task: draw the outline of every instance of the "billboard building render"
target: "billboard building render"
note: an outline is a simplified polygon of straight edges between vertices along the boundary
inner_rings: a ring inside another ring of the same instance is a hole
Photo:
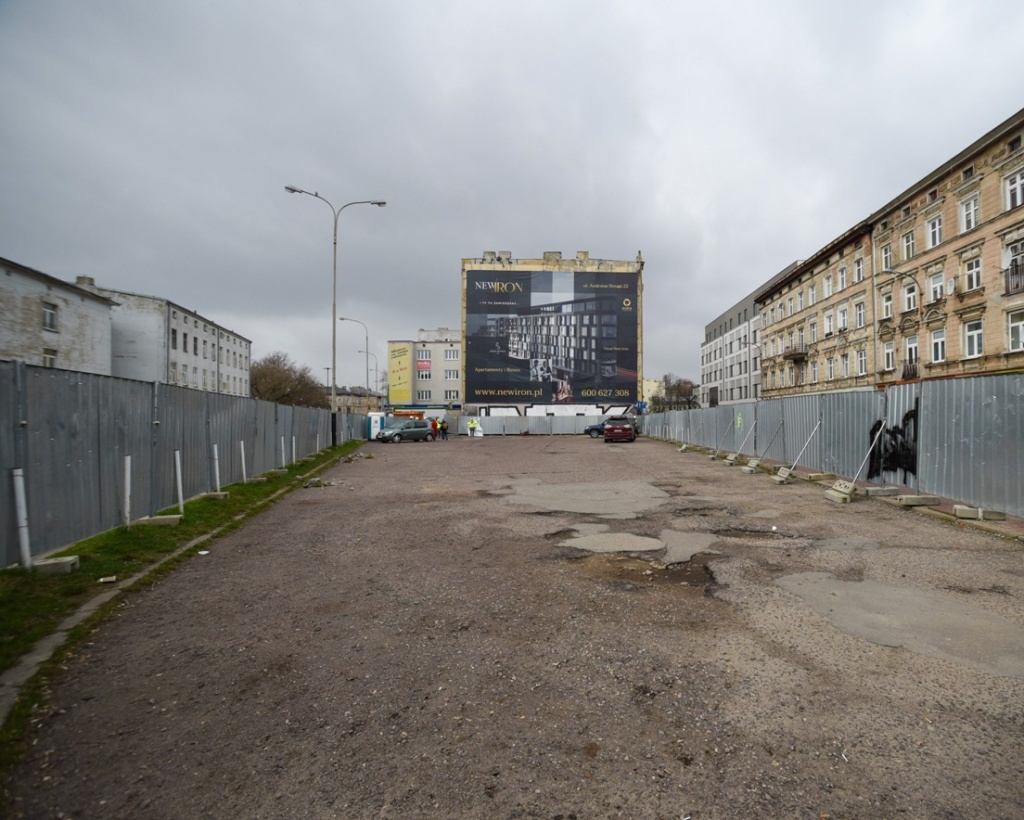
[[[642,399],[642,254],[632,262],[591,259],[588,252],[579,251],[574,259],[563,259],[561,252],[545,252],[542,259],[513,259],[509,252],[486,251],[481,258],[462,259],[464,365],[462,394],[465,404],[484,414],[597,414],[629,408]]]

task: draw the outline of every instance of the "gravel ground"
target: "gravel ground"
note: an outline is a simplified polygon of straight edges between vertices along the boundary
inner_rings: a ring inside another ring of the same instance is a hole
[[[823,500],[823,487],[801,482],[782,487],[657,441],[610,445],[580,437],[493,438],[365,446],[366,455],[323,474],[326,486],[298,490],[152,587],[123,597],[119,608],[66,663],[49,711],[38,719],[34,749],[14,781],[16,817],[279,818],[361,817],[722,818],[1018,818],[1024,815],[1024,678],[985,671],[983,662],[928,655],[851,636],[778,582],[800,573],[821,572],[846,582],[877,582],[937,596],[1024,628],[1024,553],[1020,543],[867,499],[843,506]],[[613,482],[663,497],[633,517],[558,510],[558,505],[512,503],[517,485],[551,485],[555,502],[567,485]],[[707,548],[688,564],[664,566],[658,553],[594,553],[571,546],[572,538],[600,528],[625,535],[657,538],[667,530],[698,535]],[[879,629],[899,626],[874,613]]]

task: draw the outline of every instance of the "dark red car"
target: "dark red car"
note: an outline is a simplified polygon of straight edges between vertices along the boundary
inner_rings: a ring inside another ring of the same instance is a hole
[[[631,418],[627,416],[613,416],[605,420],[604,425],[604,442],[622,441],[633,442],[637,436],[637,431]]]

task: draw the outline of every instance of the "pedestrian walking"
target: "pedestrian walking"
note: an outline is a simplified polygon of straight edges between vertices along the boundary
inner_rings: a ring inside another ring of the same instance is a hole
[[[441,420],[440,425],[440,431],[442,440],[448,441],[448,434],[449,426],[446,418]]]
[[[467,424],[469,437],[475,437],[478,424],[477,420],[475,418],[471,418]]]
[[[433,441],[436,441],[438,439],[439,431],[439,426],[438,422],[436,418],[431,418],[431,428],[433,435]]]

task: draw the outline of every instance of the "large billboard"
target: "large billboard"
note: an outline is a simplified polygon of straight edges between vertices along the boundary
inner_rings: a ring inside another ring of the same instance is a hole
[[[389,402],[393,405],[407,405],[412,403],[412,368],[413,346],[410,342],[389,342],[388,381]]]
[[[637,400],[638,378],[639,308],[638,301],[639,275],[635,273],[559,270],[524,270],[520,267],[513,271],[468,269],[465,273],[465,402],[482,404],[579,403],[632,403]]]

